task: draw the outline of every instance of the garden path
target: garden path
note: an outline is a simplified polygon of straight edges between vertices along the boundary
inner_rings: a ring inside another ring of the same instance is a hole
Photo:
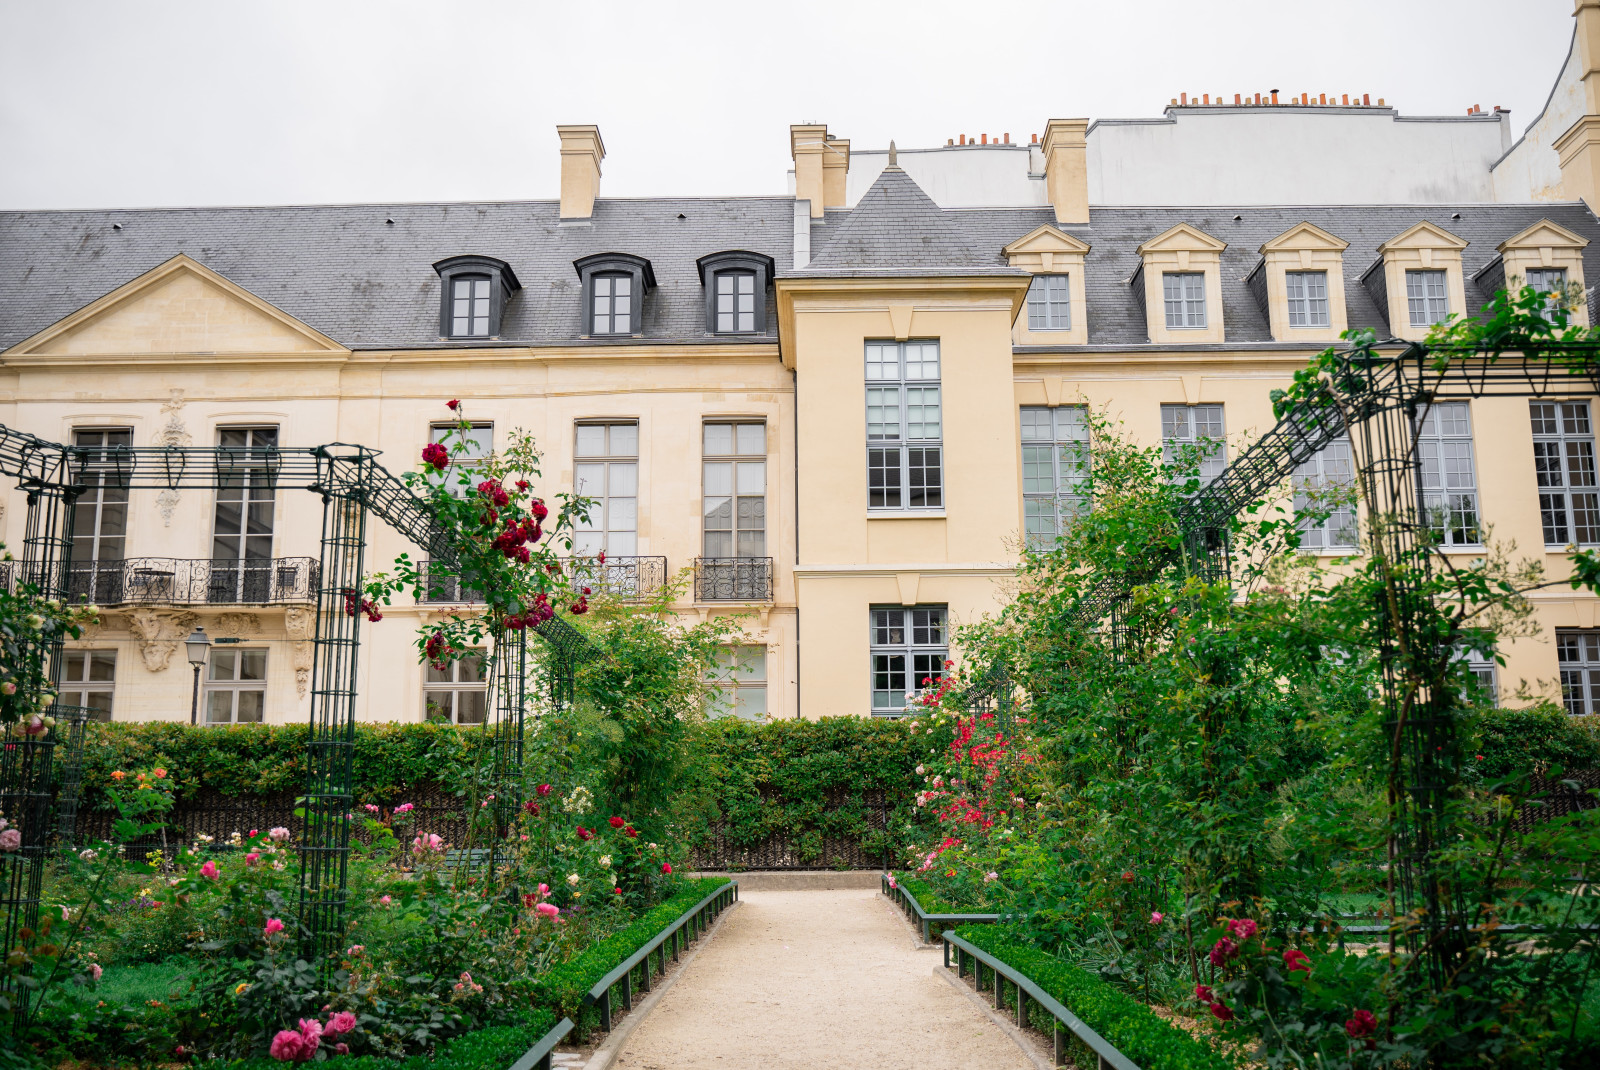
[[[613,1065],[620,1070],[691,1070],[754,1067],[803,1070],[869,1067],[896,1070],[1032,1070],[1033,1064],[968,998],[932,972],[941,962],[939,951],[917,950],[903,918],[876,892],[854,889],[829,891],[741,890],[741,905],[727,914],[715,938],[705,945],[650,1014],[628,1038]]]

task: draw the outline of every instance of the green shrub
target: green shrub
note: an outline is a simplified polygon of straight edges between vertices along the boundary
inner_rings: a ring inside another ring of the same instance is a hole
[[[1150,1008],[1089,973],[1023,943],[1015,931],[1005,926],[963,926],[956,934],[1024,974],[1144,1070],[1212,1070],[1235,1066],[1235,1061],[1158,1017]],[[1048,1027],[1037,1015],[1033,1020]]]
[[[1494,779],[1529,770],[1542,771],[1556,765],[1567,771],[1600,769],[1600,733],[1589,718],[1574,718],[1554,703],[1543,702],[1521,709],[1495,709],[1484,712],[1477,724],[1477,752],[1483,758],[1476,762],[1477,772],[1487,779]]]

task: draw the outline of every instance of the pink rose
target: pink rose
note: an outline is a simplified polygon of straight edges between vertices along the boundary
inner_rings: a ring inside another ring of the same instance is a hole
[[[0,850],[9,851],[14,851],[20,848],[22,840],[20,832],[17,828],[8,828],[0,832]]]
[[[535,910],[542,915],[552,918],[559,916],[560,911],[558,907],[553,904],[541,902],[535,906]]]
[[[1150,919],[1150,923],[1153,925],[1160,925],[1164,919],[1164,915],[1160,912],[1152,912]]]
[[[244,857],[246,864],[252,866],[256,864],[259,860],[260,856],[258,852],[249,852]]]
[[[284,924],[281,920],[274,918],[267,918],[263,932],[265,937],[269,937],[284,930]]]
[[[357,1021],[353,1013],[346,1011],[341,1011],[331,1016],[323,1030],[324,1036],[331,1038],[351,1032],[356,1027]]]
[[[353,945],[347,949],[347,955],[351,957],[357,957],[364,953],[364,945],[356,944],[358,945]]]
[[[103,968],[97,963],[91,963],[88,967],[88,972],[92,980],[99,981],[103,973]]]
[[[316,1019],[299,1019],[300,1034],[306,1047],[307,1058],[316,1050],[320,1043],[323,1030],[321,1022]]]
[[[1209,959],[1213,966],[1221,966],[1237,954],[1237,947],[1228,937],[1221,937],[1216,943],[1209,953]]]
[[[673,872],[670,863],[663,863],[662,870],[663,874],[669,875]]]
[[[214,861],[209,860],[200,867],[200,874],[210,880],[218,880],[219,874],[216,865]]]
[[[1251,938],[1258,930],[1258,924],[1251,918],[1241,918],[1229,922],[1229,928],[1235,938],[1241,943]]]
[[[273,1059],[284,1062],[295,1061],[304,1061],[308,1056],[303,1038],[299,1032],[288,1030],[282,1030],[276,1034],[270,1045],[269,1053]]]
[[[548,885],[541,882],[538,886],[538,896],[542,898],[549,894],[550,889]]]
[[[383,895],[378,900],[379,905],[386,907],[390,906],[392,902],[391,896],[387,895]]]
[[[350,1051],[348,1044],[341,1042],[333,1046],[334,1051],[340,1054],[346,1054]]]

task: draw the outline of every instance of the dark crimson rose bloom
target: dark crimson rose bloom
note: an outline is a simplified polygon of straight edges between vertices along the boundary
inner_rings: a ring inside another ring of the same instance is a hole
[[[529,510],[537,521],[541,521],[547,517],[549,509],[541,499],[536,498],[530,503]]]
[[[552,785],[547,783],[539,785],[536,789],[537,794],[540,796],[546,796],[552,791]]]
[[[1195,996],[1198,1001],[1209,1004],[1214,1001],[1214,995],[1212,990],[1209,986],[1203,985],[1196,985],[1195,990]]]
[[[609,823],[612,828],[622,828],[627,822],[619,816],[613,816],[609,819]]]
[[[422,455],[423,462],[438,470],[442,470],[448,466],[449,462],[448,453],[442,445],[437,443],[431,443],[423,448]]]
[[[593,833],[585,827],[579,826],[576,830],[578,837],[582,840],[586,841],[592,838]]]
[[[453,411],[458,410],[460,405],[459,399],[452,399],[446,402],[448,408]]]
[[[1224,1022],[1233,1020],[1235,1016],[1233,1011],[1223,1003],[1219,1002],[1214,1002],[1210,1007],[1211,1013],[1219,1020]]]
[[[1308,957],[1305,952],[1297,949],[1293,949],[1283,952],[1283,958],[1285,963],[1290,972],[1299,971],[1312,972]]]
[[[624,833],[631,838],[635,838],[638,836],[638,832],[631,826],[627,826],[624,830]]]
[[[524,803],[523,809],[531,815],[536,816],[540,813],[540,805],[535,801],[529,800]]]
[[[1352,1018],[1345,1023],[1345,1027],[1349,1036],[1356,1039],[1368,1036],[1376,1030],[1376,1020],[1374,1014],[1370,1011],[1362,1009],[1354,1011]]]

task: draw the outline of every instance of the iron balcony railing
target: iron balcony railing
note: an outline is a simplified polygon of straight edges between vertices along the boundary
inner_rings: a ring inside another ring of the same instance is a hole
[[[68,589],[71,600],[107,606],[137,604],[166,605],[311,603],[317,599],[320,563],[311,557],[251,561],[156,558],[133,558],[109,562],[74,562],[69,566]]]
[[[695,560],[695,600],[699,602],[716,601],[735,601],[758,602],[771,601],[773,590],[773,558],[718,558],[702,557]]]
[[[608,557],[603,563],[596,558],[567,558],[562,561],[573,587],[589,587],[593,593],[624,599],[640,599],[655,593],[666,583],[667,559],[663,556]],[[441,573],[435,576],[425,567],[423,571],[424,602],[432,603],[474,604],[485,602],[482,593],[464,586],[458,577]]]

